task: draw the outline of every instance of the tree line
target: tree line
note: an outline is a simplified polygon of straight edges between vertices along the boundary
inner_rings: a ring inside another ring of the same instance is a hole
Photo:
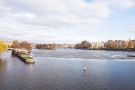
[[[30,43],[26,41],[19,42],[16,40],[15,39],[12,43],[11,48],[26,49],[27,51],[31,51],[32,49],[32,47],[31,43]]]
[[[36,44],[36,49],[53,49],[51,50],[56,49],[56,44]]]

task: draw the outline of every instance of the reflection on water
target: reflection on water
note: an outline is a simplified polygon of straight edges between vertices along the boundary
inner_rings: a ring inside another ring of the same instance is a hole
[[[52,51],[46,50],[48,51],[39,50],[35,50],[33,53],[35,60],[36,58],[36,63],[34,64],[29,65],[24,63],[15,57],[13,57],[9,54],[12,52],[4,53],[2,57],[2,60],[0,60],[0,90],[135,90],[135,62],[133,58],[132,57],[132,61],[127,61],[131,59],[128,58],[123,58],[126,60],[121,61],[121,58],[117,58],[117,61],[113,59],[115,59],[116,58],[111,58],[111,56],[116,54],[119,55],[128,54],[131,52],[110,52],[106,53],[105,51],[84,51],[79,50],[64,50]],[[84,56],[82,55],[87,54],[87,59],[91,59],[89,60],[85,60]],[[94,57],[95,55],[93,52],[97,52],[96,53],[97,56],[99,53],[102,55],[98,56]],[[84,66],[86,65],[87,69],[84,73]],[[56,59],[52,58],[48,59],[48,57],[52,57],[50,56],[58,58]],[[78,55],[81,59],[76,58]],[[100,61],[99,57],[103,57]],[[57,59],[59,58],[63,58],[61,59]],[[133,51],[132,54],[134,54]]]
[[[7,59],[1,59],[0,57],[0,71],[4,71],[6,69],[7,65]]]

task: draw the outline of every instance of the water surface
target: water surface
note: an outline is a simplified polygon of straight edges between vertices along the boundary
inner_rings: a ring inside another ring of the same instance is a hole
[[[36,61],[36,63],[31,65],[28,65],[24,63],[15,57],[10,56],[11,52],[5,53],[2,56],[2,60],[0,60],[0,90],[135,90],[135,59],[126,57],[127,54],[134,54],[134,52],[125,52],[103,51],[95,51],[73,50],[59,50],[53,51],[49,50],[43,51],[45,50],[33,50],[33,55]],[[87,68],[86,72],[83,71],[84,66],[88,67]]]

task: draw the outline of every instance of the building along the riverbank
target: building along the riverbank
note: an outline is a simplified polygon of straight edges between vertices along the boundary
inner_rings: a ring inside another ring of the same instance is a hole
[[[119,51],[117,50],[124,51],[135,51],[135,40],[132,40],[128,39],[130,40],[125,41],[127,40],[109,40],[106,42],[99,42],[91,43],[88,41],[82,41],[82,42],[75,45],[75,49],[79,49],[92,50],[114,50]]]

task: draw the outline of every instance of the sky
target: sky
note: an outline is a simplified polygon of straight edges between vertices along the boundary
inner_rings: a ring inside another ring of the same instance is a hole
[[[0,0],[0,40],[4,40],[8,41],[17,40],[22,41],[24,40],[35,43],[77,43],[82,41],[83,40],[87,40],[91,42],[97,42],[106,41],[110,39],[115,40],[115,39],[120,40],[128,40],[129,38],[134,39],[135,39],[135,0]]]

